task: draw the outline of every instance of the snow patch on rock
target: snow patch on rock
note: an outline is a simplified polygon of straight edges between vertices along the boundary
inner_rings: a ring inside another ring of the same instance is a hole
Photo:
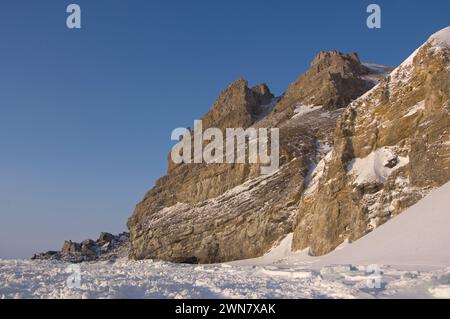
[[[450,26],[447,27],[437,32],[430,37],[430,40],[435,46],[445,48],[449,48],[450,46]]]
[[[403,116],[403,118],[411,116],[415,114],[420,111],[425,109],[425,100],[423,100],[412,106],[408,113]]]
[[[307,197],[311,195],[316,191],[319,184],[320,179],[323,175],[328,162],[331,160],[333,154],[333,150],[332,150],[327,153],[327,155],[321,160],[320,160],[318,164],[311,167],[305,179],[305,184],[306,188],[304,192],[304,196]]]
[[[395,153],[394,148],[390,147],[384,147],[372,152],[364,158],[357,158],[350,162],[348,169],[349,174],[356,176],[354,183],[358,185],[375,182],[376,183],[384,183],[391,173],[409,163],[409,158],[398,156]]]
[[[306,105],[300,104],[295,106],[294,115],[292,118],[297,118],[314,111],[318,110],[322,108],[322,106]]]

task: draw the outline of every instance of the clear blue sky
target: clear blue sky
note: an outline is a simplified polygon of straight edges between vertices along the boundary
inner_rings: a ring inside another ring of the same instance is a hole
[[[64,239],[80,240],[97,236],[100,231],[120,232],[126,229],[126,222],[136,204],[166,170],[166,158],[171,146],[170,133],[177,126],[191,126],[194,120],[206,112],[220,91],[233,80],[243,76],[252,84],[266,82],[277,95],[304,71],[318,50],[358,51],[364,61],[397,65],[434,32],[449,24],[450,0],[409,1],[405,0],[385,1],[236,1],[62,0],[2,0],[0,7],[0,258],[27,258],[34,252],[60,248]],[[65,25],[66,5],[77,2],[82,8],[82,30],[68,30]],[[365,26],[367,5],[374,2],[382,6],[382,30],[370,30]]]

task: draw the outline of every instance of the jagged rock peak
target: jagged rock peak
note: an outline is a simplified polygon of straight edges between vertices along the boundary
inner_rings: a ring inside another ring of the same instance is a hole
[[[369,69],[362,64],[357,53],[353,52],[346,54],[339,51],[334,50],[332,51],[320,51],[313,60],[311,64],[311,69],[320,72],[326,70],[331,73],[335,73],[338,72],[343,74],[349,72],[356,75],[364,75],[369,73]]]
[[[263,97],[269,97],[273,98],[273,96],[269,88],[266,83],[261,83],[263,84],[259,84],[254,87],[251,88],[252,91],[259,95]]]
[[[247,127],[253,124],[258,116],[262,111],[261,106],[269,104],[274,97],[270,90],[266,84],[260,84],[254,87],[249,88],[247,79],[240,78],[229,85],[222,91],[210,110],[203,119],[204,127],[210,127],[215,126],[220,128]]]
[[[295,109],[298,105],[317,106],[321,106],[329,110],[333,110],[347,106],[353,100],[357,98],[373,87],[375,83],[366,77],[373,72],[361,63],[357,53],[350,53],[346,54],[338,51],[323,51],[318,53],[311,63],[310,68],[293,83],[289,87],[279,104],[275,107],[275,112],[284,115],[284,117],[280,117],[282,121],[292,117]]]

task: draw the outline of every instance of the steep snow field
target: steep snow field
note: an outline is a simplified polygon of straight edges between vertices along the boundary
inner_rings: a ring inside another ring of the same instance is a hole
[[[350,244],[346,242],[333,252],[325,256],[319,257],[310,257],[307,250],[299,253],[294,253],[289,250],[292,240],[292,234],[287,237],[276,247],[266,255],[259,258],[234,262],[233,265],[267,265],[272,264],[288,266],[295,265],[306,265],[310,268],[318,269],[328,265],[348,264],[364,266],[376,264],[394,266],[398,269],[431,270],[450,267],[450,186],[449,182],[429,195],[407,210],[362,238]]]
[[[319,264],[332,264],[348,263],[361,265],[376,264],[386,264],[419,269],[429,269],[446,267],[450,266],[450,183],[448,183],[432,193],[406,211],[354,243],[325,257],[321,258]]]
[[[450,233],[448,229],[450,222],[450,183],[447,183],[401,215],[354,243],[347,243],[329,255],[317,258],[309,256],[307,252],[294,253],[290,252],[291,234],[264,257],[225,264],[207,265],[180,265],[149,260],[138,262],[121,259],[115,262],[84,263],[80,265],[80,284],[78,288],[71,288],[67,281],[74,272],[68,272],[68,264],[51,261],[0,260],[0,298],[406,298],[450,298]]]

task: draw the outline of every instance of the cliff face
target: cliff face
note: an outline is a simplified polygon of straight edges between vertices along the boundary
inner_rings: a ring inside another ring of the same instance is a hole
[[[337,122],[334,140],[334,147],[317,166],[299,205],[294,234],[293,249],[298,250],[309,248],[312,255],[320,255],[328,253],[346,240],[355,240],[387,221],[418,201],[432,189],[441,186],[450,179],[450,26],[434,35],[411,56],[373,89],[349,105]]]
[[[385,222],[416,202],[434,188],[442,185],[450,179],[449,56],[450,30],[446,28],[433,36],[409,58],[384,79],[379,66],[363,65],[356,54],[343,54],[336,51],[319,53],[308,71],[297,79],[280,98],[274,98],[265,84],[250,89],[245,80],[238,80],[223,91],[204,119],[205,127],[245,127],[265,128],[278,127],[280,131],[280,169],[270,175],[260,175],[259,164],[169,164],[168,175],[160,179],[137,207],[128,224],[130,231],[130,257],[136,259],[154,258],[177,262],[210,263],[255,257],[263,254],[289,233],[294,232],[293,250],[310,249],[310,254],[319,255],[328,253],[346,240],[355,240]],[[378,85],[366,93],[380,79]]]
[[[333,145],[333,134],[338,116],[342,113],[342,107],[374,85],[371,81],[363,78],[373,72],[360,62],[356,54],[345,54],[334,52],[320,52],[314,60],[309,70],[290,86],[282,98],[274,98],[265,84],[249,88],[247,82],[241,79],[233,83],[223,91],[203,120],[203,127],[233,128],[238,127],[272,128],[277,126],[280,130],[280,169],[270,175],[260,175],[260,164],[172,164],[169,158],[168,175],[160,179],[137,206],[128,223],[130,231],[130,257],[134,259],[152,258],[178,262],[191,262],[210,263],[255,257],[264,254],[278,241],[292,231],[298,206],[311,165],[322,158]]]

